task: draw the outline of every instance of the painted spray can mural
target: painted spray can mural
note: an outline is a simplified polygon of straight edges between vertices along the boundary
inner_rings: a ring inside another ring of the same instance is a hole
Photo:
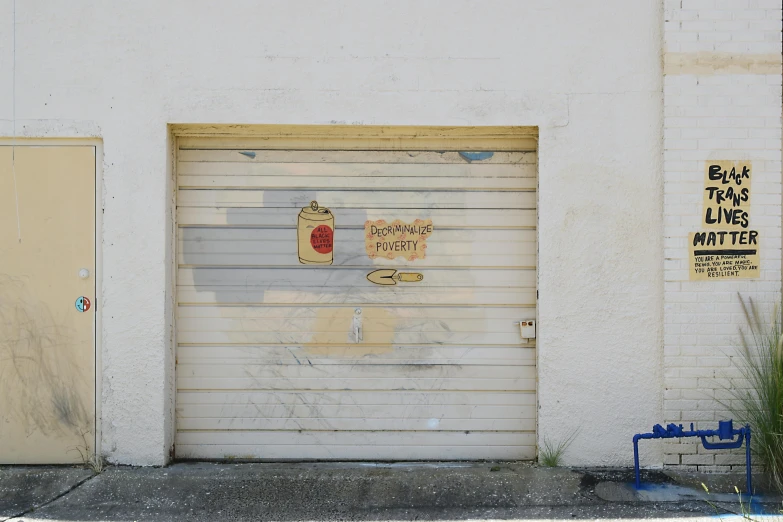
[[[330,265],[333,263],[334,230],[334,216],[328,208],[320,207],[316,201],[311,201],[310,206],[302,209],[298,216],[297,232],[298,240],[298,254],[300,263],[305,264]]]

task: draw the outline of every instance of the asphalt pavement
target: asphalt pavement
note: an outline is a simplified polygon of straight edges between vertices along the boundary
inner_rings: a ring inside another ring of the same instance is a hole
[[[642,490],[633,488],[633,470],[547,468],[525,463],[201,463],[179,463],[161,468],[108,467],[99,474],[80,467],[0,467],[0,521],[228,521],[445,520],[592,520],[675,519],[708,520],[718,516],[738,518],[749,511],[746,497],[741,507],[733,486],[743,486],[744,475],[706,475],[645,470]],[[751,517],[759,520],[780,516],[781,498],[770,494],[757,494],[750,505]],[[702,481],[710,487],[709,495],[701,487]]]

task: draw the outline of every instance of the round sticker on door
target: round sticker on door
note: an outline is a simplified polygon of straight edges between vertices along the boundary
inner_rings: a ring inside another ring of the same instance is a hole
[[[332,252],[333,248],[333,229],[326,225],[320,225],[314,228],[310,237],[310,242],[313,249],[320,254],[328,254]]]
[[[89,310],[91,305],[89,298],[81,296],[75,301],[75,306],[78,312],[85,312]]]

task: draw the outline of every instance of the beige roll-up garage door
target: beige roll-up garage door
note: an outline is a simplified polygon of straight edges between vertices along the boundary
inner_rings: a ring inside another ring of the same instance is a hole
[[[536,396],[535,341],[521,338],[519,321],[536,319],[536,152],[334,151],[235,149],[182,144],[178,150],[177,401],[176,457],[183,458],[310,459],[529,459],[535,458]]]

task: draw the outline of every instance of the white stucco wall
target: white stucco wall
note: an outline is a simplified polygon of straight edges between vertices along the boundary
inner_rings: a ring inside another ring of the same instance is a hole
[[[540,435],[556,441],[576,428],[581,430],[566,455],[566,464],[602,465],[631,464],[631,435],[662,419],[663,193],[661,162],[662,147],[661,2],[654,0],[402,1],[279,2],[183,0],[116,2],[16,0],[16,96],[12,98],[12,0],[0,0],[0,136],[11,136],[14,103],[19,135],[31,137],[100,137],[104,142],[103,229],[100,233],[103,256],[102,332],[103,359],[102,450],[112,462],[148,465],[163,464],[169,456],[173,418],[171,326],[171,181],[169,123],[196,123],[464,125],[532,125],[540,127],[540,272],[539,341]],[[662,464],[662,450],[652,447],[644,454],[647,464]]]

